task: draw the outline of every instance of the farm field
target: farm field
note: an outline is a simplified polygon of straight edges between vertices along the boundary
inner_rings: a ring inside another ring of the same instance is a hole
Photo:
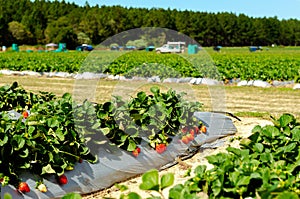
[[[262,125],[271,124],[269,116],[272,115],[277,117],[283,113],[292,113],[298,118],[300,117],[299,108],[300,92],[287,87],[259,88],[251,87],[223,86],[226,94],[226,99],[227,111],[235,114],[240,117],[241,121],[233,119],[238,131],[235,137],[244,137],[249,136],[252,129],[257,125]],[[75,82],[73,79],[36,77],[24,76],[8,76],[2,75],[0,81],[0,86],[12,83],[16,81],[26,89],[36,92],[41,91],[48,91],[60,96],[66,92],[72,93]],[[160,176],[170,172],[175,174],[175,184],[183,183],[190,177],[185,177],[186,171],[190,169],[194,170],[197,165],[205,165],[210,166],[204,156],[215,154],[226,151],[227,146],[238,147],[238,141],[231,142],[227,137],[222,146],[215,149],[209,149],[201,151],[191,158],[182,162],[175,166],[160,172]],[[126,89],[126,84],[114,81],[99,80],[97,87],[97,92],[95,101],[101,103],[111,99],[111,95],[116,87]],[[204,103],[204,109],[209,111],[212,108],[209,90],[206,86],[197,86],[193,85],[191,88],[200,102]],[[94,193],[83,195],[83,199],[97,199],[105,197],[112,197],[117,198],[123,193],[114,186],[113,187]],[[139,176],[120,183],[123,185],[128,186],[130,191],[134,191],[145,197],[149,197],[149,192],[143,192],[138,189],[138,186],[141,182],[141,177]],[[184,84],[178,89],[187,89],[189,85]],[[138,89],[147,90],[151,85],[147,85]],[[85,80],[85,84],[89,85],[88,80]],[[165,195],[169,189],[164,190]]]
[[[0,75],[0,86],[2,86],[16,82],[26,90],[36,93],[40,91],[52,92],[59,97],[66,93],[76,94],[75,99],[82,100],[87,99],[98,104],[110,101],[115,94],[128,98],[141,91],[151,94],[149,90],[155,95],[155,91],[151,90],[153,85],[160,86],[162,91],[166,91],[170,88],[187,93],[185,99],[203,103],[203,111],[226,111],[239,117],[241,121],[232,119],[238,130],[236,137],[248,137],[255,125],[263,125],[270,124],[270,116],[278,117],[285,113],[293,114],[298,120],[300,117],[299,106],[300,94],[299,90],[293,90],[291,85],[266,88],[250,87],[239,87],[234,85],[216,86],[193,85],[185,83],[150,83],[146,81],[119,81],[102,79],[98,80],[75,80],[71,78],[54,78],[26,76]],[[296,48],[276,49],[262,52],[250,53],[246,49],[232,48],[217,53],[207,48],[208,58],[214,59],[222,80],[235,79],[259,79],[255,77],[268,81],[277,80],[281,81],[292,80],[298,81],[299,68],[299,60],[297,56],[300,50]],[[149,75],[147,70],[134,71],[133,68],[143,62],[144,57],[157,61],[159,55],[142,52],[130,53],[120,57],[107,68],[107,60],[102,62],[102,66],[95,71],[95,63],[93,59],[88,59],[84,66],[83,61],[88,54],[77,54],[77,52],[71,52],[64,57],[62,54],[55,54],[56,58],[49,56],[42,62],[44,54],[15,54],[20,56],[17,60],[20,64],[18,70],[49,71],[65,71],[70,72],[83,71],[103,72],[103,68],[111,74],[121,74],[126,76]],[[183,176],[186,170],[203,163],[209,166],[204,156],[226,151],[224,150],[228,146],[238,147],[239,142],[232,142],[226,137],[222,146],[217,149],[211,149],[202,151],[191,158],[179,164],[160,173],[171,172],[175,174],[175,184],[183,182],[188,179]],[[189,63],[182,59],[171,55],[164,55],[165,65],[170,64],[167,70],[158,70],[156,75],[173,74],[183,74],[175,77],[193,76],[197,77],[202,76],[214,78],[217,70],[207,70],[213,62],[207,61],[203,71],[191,70]],[[109,197],[117,197],[121,194],[115,186],[111,188],[82,196],[86,199]],[[281,127],[292,128],[284,133],[294,130],[298,134],[297,127],[292,130],[294,120],[286,116],[280,122]],[[128,180],[123,183],[139,193],[137,183],[141,183],[141,177]],[[129,152],[137,150],[137,145],[129,142],[135,140],[134,136],[127,144],[120,144]],[[168,143],[168,139],[160,139],[150,141],[149,145],[157,151],[158,143]],[[292,136],[291,148],[283,150],[293,150],[298,140],[298,136]],[[22,63],[31,63],[32,68],[22,68]],[[31,57],[32,62],[28,62],[28,56],[40,56],[38,60]],[[47,125],[59,125],[48,118]],[[68,95],[64,95],[63,100],[69,101]],[[14,59],[13,54],[8,52],[7,56]],[[273,129],[265,129],[273,133],[278,132]],[[100,120],[106,121],[104,115]],[[109,61],[112,55],[107,54]],[[43,66],[36,70],[35,66]],[[261,152],[261,148],[253,148],[257,150]],[[101,111],[102,105],[97,107]],[[142,93],[138,98],[143,98]],[[287,127],[288,122],[293,122]],[[35,131],[33,126],[30,131]],[[13,65],[10,59],[8,63]],[[283,135],[284,139],[290,140]],[[60,108],[52,110],[59,111]],[[267,65],[272,65],[269,69]]]
[[[125,52],[95,51],[90,53],[80,52],[54,53],[49,52],[45,53],[9,52],[1,53],[0,60],[0,69],[6,69],[20,71],[27,70],[41,72],[67,72],[71,73],[82,72],[87,72],[106,73],[116,75],[123,75],[128,77],[137,76],[142,76],[146,77],[158,75],[162,78],[175,77],[206,77],[223,80],[223,81],[235,79],[248,80],[256,80],[258,79],[271,82],[273,80],[286,81],[294,80],[298,81],[300,68],[300,49],[296,47],[273,48],[251,53],[247,47],[241,48],[225,48],[218,52],[213,51],[211,48],[204,48],[194,55],[189,55],[186,53],[181,55],[169,54],[157,54],[153,52],[138,51],[123,53]]]

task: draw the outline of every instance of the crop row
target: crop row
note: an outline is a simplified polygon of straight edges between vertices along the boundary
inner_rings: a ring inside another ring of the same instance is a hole
[[[201,104],[197,102],[190,102],[183,100],[182,95],[170,90],[163,94],[158,87],[151,87],[151,96],[143,92],[139,92],[137,96],[126,102],[119,97],[102,104],[96,104],[86,101],[79,105],[74,102],[71,95],[67,93],[61,97],[57,97],[51,93],[43,92],[36,94],[25,90],[15,82],[11,85],[0,87],[0,184],[10,183],[18,187],[20,173],[27,171],[42,177],[49,174],[63,176],[65,171],[73,170],[76,163],[85,160],[95,164],[98,160],[95,155],[98,147],[87,141],[92,139],[94,142],[109,141],[114,145],[130,153],[136,157],[141,153],[141,146],[149,146],[159,154],[164,152],[175,137],[180,139],[182,143],[187,144],[199,133],[206,133],[206,127],[192,115],[201,109]],[[97,140],[94,135],[100,135]]]
[[[153,52],[125,52],[95,51],[89,54],[76,52],[60,53],[2,53],[0,57],[0,68],[21,71],[28,70],[40,72],[67,72],[71,73],[82,72],[106,73],[115,75],[120,74],[128,77],[135,76],[149,77],[154,76],[160,76],[161,78],[178,77],[205,77],[223,80],[239,79],[244,80],[260,79],[265,81],[278,80],[282,80],[280,81],[299,79],[300,73],[300,58],[297,50],[290,51],[286,50],[281,52],[254,52],[256,53],[244,52],[238,53],[229,51],[224,53],[208,53],[201,51],[197,54],[193,55],[181,54],[157,54]]]

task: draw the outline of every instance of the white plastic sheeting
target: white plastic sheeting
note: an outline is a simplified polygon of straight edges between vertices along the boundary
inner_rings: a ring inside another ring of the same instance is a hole
[[[159,83],[157,82],[170,83],[188,83],[196,85],[206,85],[210,86],[217,85],[221,85],[223,82],[208,78],[194,78],[190,77],[178,78],[172,78],[160,79],[160,77],[156,76],[146,78],[144,77],[127,77],[119,75],[112,75],[100,73],[96,73],[86,72],[76,74],[63,72],[45,72],[21,71],[15,71],[3,69],[4,70],[0,70],[0,74],[7,75],[17,75],[21,76],[26,75],[40,77],[40,76],[53,77],[71,78],[78,79],[107,79],[111,80],[132,81],[143,81],[152,82]],[[290,85],[296,83],[293,81],[279,81],[275,80],[270,83],[265,81],[259,80],[251,80],[249,81],[237,79],[233,79],[228,82],[231,84],[237,84],[237,86],[252,86],[265,88],[273,86],[285,86]]]

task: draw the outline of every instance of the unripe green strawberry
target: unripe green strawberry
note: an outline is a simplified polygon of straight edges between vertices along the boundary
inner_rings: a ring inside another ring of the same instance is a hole
[[[39,191],[43,192],[43,193],[47,192],[47,186],[46,188],[45,184],[41,183],[43,184],[38,185],[38,187],[37,187]]]

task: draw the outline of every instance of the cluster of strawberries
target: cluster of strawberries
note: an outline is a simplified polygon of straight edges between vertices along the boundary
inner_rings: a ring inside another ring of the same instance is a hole
[[[162,143],[158,144],[156,144],[155,151],[156,149],[157,153],[161,154],[162,153],[166,150],[167,147],[166,144]],[[133,156],[137,157],[140,153],[141,151],[142,150],[138,147],[136,147],[136,149],[132,151]]]
[[[194,140],[195,136],[196,135],[202,133],[206,133],[207,131],[207,130],[206,126],[202,125],[200,128],[200,130],[198,126],[190,127],[186,127],[188,126],[183,127],[181,130],[182,135],[181,140],[184,144],[187,144],[193,140]]]
[[[19,191],[23,193],[27,193],[30,192],[30,188],[28,184],[25,182],[20,182],[18,188]],[[40,191],[44,193],[47,192],[47,188],[45,184],[41,181],[39,182],[37,182],[37,184],[36,188]],[[61,185],[67,184],[68,183],[68,179],[67,178],[64,174],[57,177],[58,184],[59,183]]]
[[[185,144],[187,144],[193,140],[194,140],[195,136],[196,135],[202,133],[206,134],[207,130],[206,126],[202,125],[200,128],[200,130],[198,126],[191,127],[187,127],[187,126],[181,129],[182,136],[180,141],[181,141]],[[157,152],[157,153],[161,154],[167,149],[167,145],[163,143],[159,143],[161,144],[156,144],[155,149]],[[136,157],[141,153],[141,149],[138,147],[136,147],[136,149],[132,151],[133,156]]]

